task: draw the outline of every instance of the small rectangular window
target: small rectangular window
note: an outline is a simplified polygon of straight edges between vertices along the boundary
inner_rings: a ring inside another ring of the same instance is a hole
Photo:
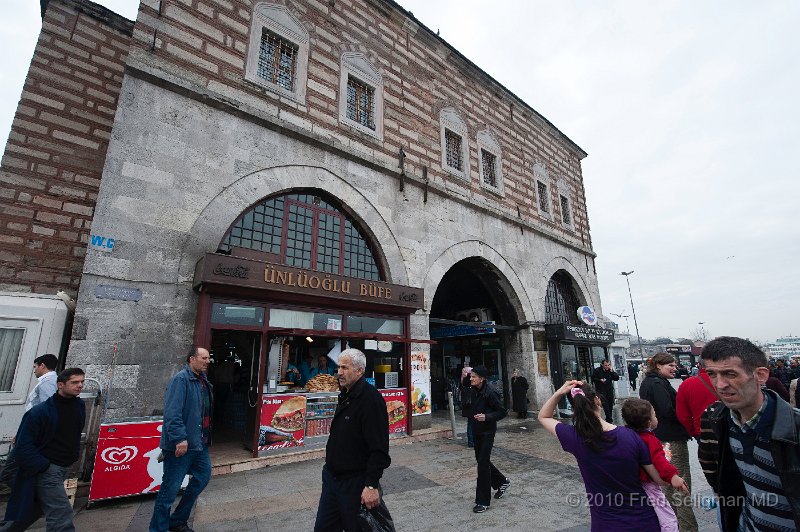
[[[13,389],[14,378],[19,360],[25,333],[25,329],[21,328],[0,328],[0,391],[9,392]],[[28,368],[23,368],[23,371],[28,370]]]
[[[374,88],[359,80],[351,76],[348,76],[347,87],[347,118],[363,126],[375,130],[375,125],[374,92]]]
[[[569,202],[567,197],[563,195],[560,195],[560,199],[562,219],[564,224],[569,225],[571,224],[571,219],[569,209]]]
[[[265,29],[262,34],[257,71],[258,76],[289,91],[293,91],[297,61],[298,46]]]
[[[542,181],[537,181],[537,190],[539,198],[539,206],[541,211],[547,213],[549,212],[549,202],[547,186],[546,184],[541,182]]]
[[[497,186],[496,171],[496,157],[485,150],[481,149],[481,158],[484,182],[489,185],[495,187]]]
[[[451,168],[461,171],[463,170],[462,151],[462,137],[447,129],[445,129],[445,134],[446,164]]]

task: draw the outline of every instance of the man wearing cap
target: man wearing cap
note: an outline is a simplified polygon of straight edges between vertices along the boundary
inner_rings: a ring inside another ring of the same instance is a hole
[[[491,387],[487,381],[489,373],[485,366],[476,366],[470,374],[471,394],[471,416],[473,420],[473,430],[474,446],[478,475],[476,488],[475,505],[472,512],[479,513],[485,512],[490,505],[491,493],[492,488],[497,489],[494,499],[499,499],[504,495],[510,484],[510,480],[504,475],[492,464],[490,459],[497,427],[497,422],[506,416],[507,412],[501,403],[498,393]]]

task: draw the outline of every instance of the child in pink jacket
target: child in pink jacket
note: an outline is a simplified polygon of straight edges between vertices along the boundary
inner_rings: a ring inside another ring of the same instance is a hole
[[[652,462],[665,484],[670,484],[673,488],[680,489],[688,493],[689,490],[684,480],[678,475],[678,471],[670,462],[664,451],[662,444],[652,431],[658,426],[658,420],[651,404],[646,400],[635,398],[629,398],[622,404],[622,416],[627,426],[637,432],[649,449]],[[676,516],[659,485],[654,482],[642,469],[640,473],[642,485],[650,500],[658,517],[662,532],[678,532],[678,524]]]

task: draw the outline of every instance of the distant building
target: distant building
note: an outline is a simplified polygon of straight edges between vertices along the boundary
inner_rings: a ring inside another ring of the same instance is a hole
[[[794,356],[800,356],[800,337],[791,336],[779,338],[774,342],[768,344],[764,347],[768,355],[775,358],[788,358]]]

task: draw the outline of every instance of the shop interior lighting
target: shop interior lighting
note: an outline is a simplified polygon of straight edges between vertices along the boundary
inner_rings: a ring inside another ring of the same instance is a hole
[[[306,339],[307,342],[312,343],[313,343],[314,339],[309,336],[307,336]]]

